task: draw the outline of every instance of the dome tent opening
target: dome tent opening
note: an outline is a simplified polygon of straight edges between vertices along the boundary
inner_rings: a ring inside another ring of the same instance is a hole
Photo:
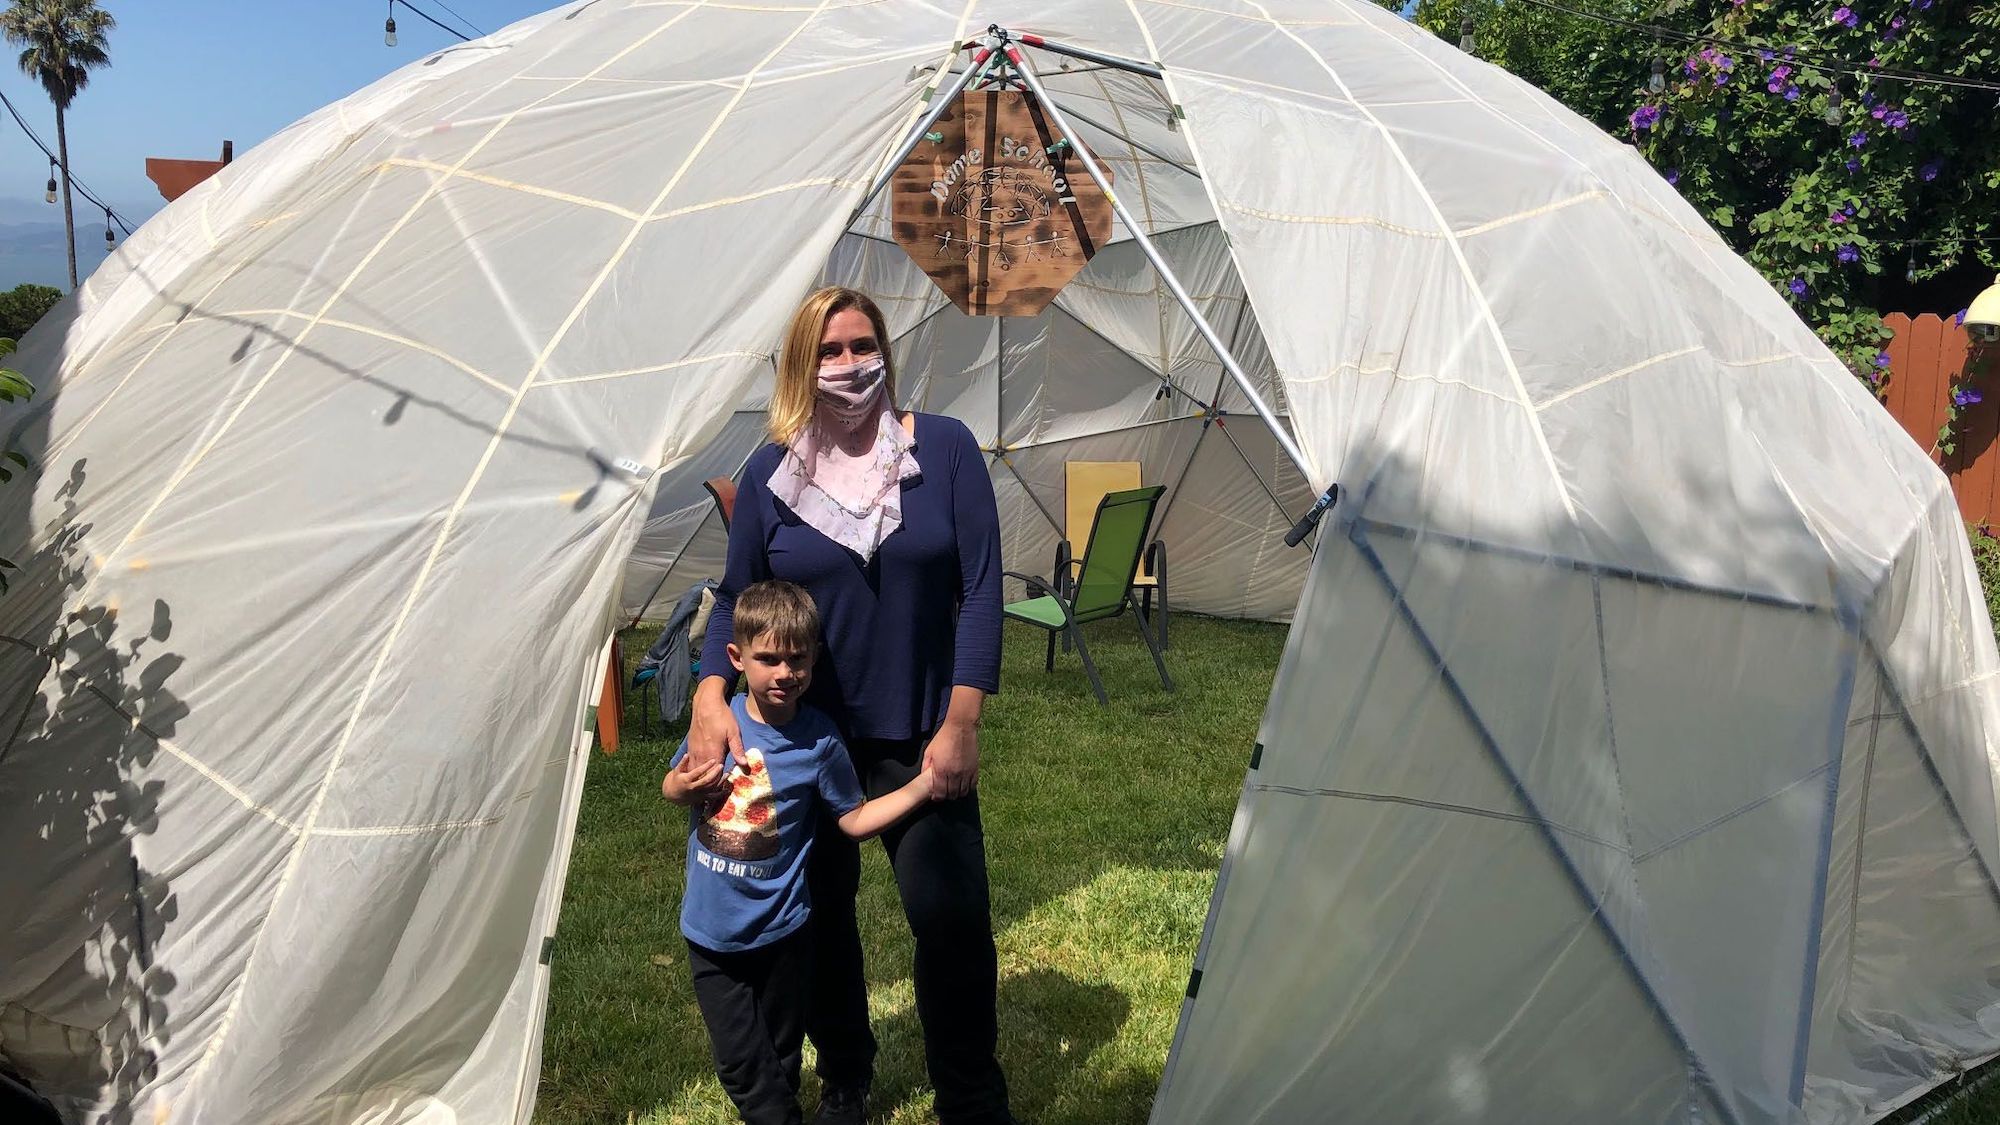
[[[0,663],[19,722],[0,756],[8,899],[29,905],[0,948],[0,1050],[76,1113],[119,1104],[205,1121],[527,1119],[568,836],[585,762],[584,706],[651,495],[732,425],[794,300],[824,275],[886,296],[914,404],[964,417],[996,455],[1011,565],[1044,563],[1062,459],[1136,451],[1152,479],[1179,472],[1167,523],[1179,605],[1294,620],[1156,1114],[1160,1121],[1315,1118],[1330,1100],[1376,1119],[1868,1121],[1995,1050],[1994,650],[1945,481],[1760,280],[1634,155],[1514,78],[1464,57],[1370,4],[663,4],[598,0],[569,6],[411,67],[275,137],[151,222],[20,353],[43,396],[8,420],[42,470],[33,487],[0,491],[4,550],[24,571],[0,606]],[[1244,410],[1121,238],[1041,318],[976,325],[928,308],[928,281],[848,215],[935,79],[913,75],[992,22],[1159,63],[1163,83],[1035,58],[1056,97],[1111,129],[1084,137],[1143,202],[1147,229],[1284,416],[1315,471],[1287,479],[1266,431],[1197,419],[1190,400]],[[1258,476],[1295,517],[1327,482],[1349,490],[1308,569]]]

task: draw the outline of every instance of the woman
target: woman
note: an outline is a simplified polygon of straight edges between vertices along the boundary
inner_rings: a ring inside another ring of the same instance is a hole
[[[984,699],[998,688],[1001,617],[998,511],[982,453],[968,429],[953,418],[897,410],[885,320],[871,299],[854,290],[828,287],[807,297],[788,328],[769,414],[770,443],[751,456],[742,474],[733,512],[725,574],[706,636],[702,668],[726,669],[734,596],[754,581],[785,578],[809,590],[825,624],[821,661],[805,698],[840,722],[861,781],[871,797],[901,787],[927,764],[934,768],[938,801],[882,837],[915,939],[915,989],[937,1114],[943,1125],[1010,1123],[1005,1081],[995,1056],[997,967],[977,798],[978,730]],[[824,1090],[815,1125],[862,1123],[875,1054],[855,911],[860,868],[859,845],[822,823],[809,871],[816,950],[813,1006],[808,1022]],[[689,752],[718,757],[741,746],[723,675],[710,675],[696,688]]]

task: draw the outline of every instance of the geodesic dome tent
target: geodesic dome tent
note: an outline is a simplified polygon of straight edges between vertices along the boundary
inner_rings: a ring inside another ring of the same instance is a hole
[[[593,691],[628,560],[663,478],[720,448],[797,298],[823,275],[858,281],[894,306],[907,399],[966,418],[994,452],[1011,558],[1038,568],[1051,531],[1026,494],[1070,456],[1126,452],[1186,471],[1167,521],[1178,602],[1265,616],[1307,557],[1272,540],[1326,483],[1348,490],[1320,535],[1237,815],[1155,1114],[1157,1120],[1866,1122],[2000,1048],[1992,638],[1944,479],[1776,296],[1638,157],[1531,89],[1360,0],[985,4],[586,0],[418,63],[292,127],[161,213],[27,342],[18,362],[44,390],[9,426],[40,471],[0,493],[0,553],[22,565],[0,607],[7,733],[0,755],[0,901],[0,1056],[76,1117],[213,1123],[526,1121]],[[1119,234],[1054,309],[1028,322],[960,322],[853,211],[954,47],[993,22],[1160,64],[1164,82],[1032,56],[1056,97],[1109,128],[1084,130],[1201,306],[1287,418],[1307,464],[1287,478],[1225,384]]]

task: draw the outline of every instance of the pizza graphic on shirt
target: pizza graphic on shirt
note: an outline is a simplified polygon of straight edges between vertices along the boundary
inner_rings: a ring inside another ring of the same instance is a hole
[[[747,747],[744,752],[745,762],[732,766],[727,776],[731,792],[701,820],[696,832],[699,841],[716,855],[737,860],[759,860],[775,856],[780,848],[774,794],[769,773],[761,751]]]

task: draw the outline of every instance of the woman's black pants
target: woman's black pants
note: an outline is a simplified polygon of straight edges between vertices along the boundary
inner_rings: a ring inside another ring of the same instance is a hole
[[[992,929],[982,829],[976,795],[931,803],[882,836],[915,941],[914,977],[917,1013],[923,1027],[927,1068],[935,1094],[935,1112],[942,1125],[977,1125],[1008,1120],[1006,1083],[996,1057],[997,958]],[[815,969],[807,1032],[818,1053],[817,1071],[825,1085],[863,1086],[871,1082],[876,1043],[868,1024],[867,993],[855,908],[860,872],[860,846],[843,835],[831,818],[821,817],[808,874],[813,903]],[[870,799],[892,791],[917,776],[926,739],[855,741],[848,745],[860,780]]]

